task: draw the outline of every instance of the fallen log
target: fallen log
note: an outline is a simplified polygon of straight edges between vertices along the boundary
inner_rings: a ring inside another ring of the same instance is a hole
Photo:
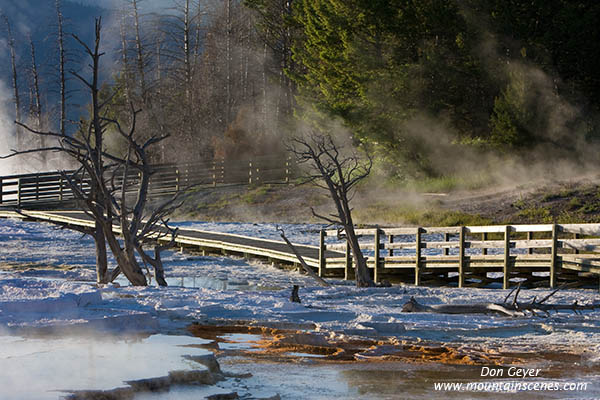
[[[457,304],[447,305],[434,305],[430,306],[419,303],[412,296],[409,301],[403,305],[402,312],[429,312],[447,314],[478,314],[499,313],[513,317],[523,315],[517,311],[512,310],[500,304],[492,303]]]
[[[327,287],[331,286],[330,284],[316,274],[306,263],[295,247],[287,238],[282,228],[277,227],[278,232],[279,231],[282,238],[290,248],[294,254],[298,259],[303,268],[307,273],[309,275],[314,279],[322,286]]]
[[[572,311],[576,313],[583,310],[589,310],[600,309],[600,304],[593,304],[581,305],[576,302],[572,304],[546,304],[544,303],[555,292],[540,301],[536,303],[535,298],[530,302],[524,303],[516,301],[501,303],[448,304],[438,305],[425,305],[420,303],[413,297],[406,303],[402,306],[402,312],[428,312],[446,314],[484,314],[495,313],[513,317],[517,317],[526,316],[528,312],[532,315],[538,315],[542,313],[548,316],[550,311],[560,312],[561,311]]]

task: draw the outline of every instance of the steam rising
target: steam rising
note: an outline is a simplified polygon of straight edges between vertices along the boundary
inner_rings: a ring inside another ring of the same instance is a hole
[[[9,153],[11,149],[14,149],[15,143],[15,126],[13,122],[14,119],[10,111],[10,107],[12,106],[12,97],[10,94],[10,90],[7,86],[4,81],[0,80],[0,154],[4,155]],[[0,160],[0,176],[15,173],[14,163],[10,160]]]

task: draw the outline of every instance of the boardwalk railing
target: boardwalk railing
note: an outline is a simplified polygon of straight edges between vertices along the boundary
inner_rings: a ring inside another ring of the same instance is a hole
[[[289,183],[294,176],[293,164],[289,157],[257,157],[247,160],[231,160],[217,159],[208,162],[156,165],[150,181],[149,196],[156,196],[167,195],[182,189],[194,186],[213,186],[239,184],[247,184],[252,185],[272,183]],[[47,208],[51,206],[59,206],[75,199],[74,193],[66,180],[65,175],[78,184],[80,189],[86,192],[90,190],[90,180],[76,176],[74,171],[70,170],[63,173],[57,171],[16,175],[0,177],[0,206],[9,206],[21,208]],[[126,180],[126,192],[131,193],[137,191],[137,173],[132,169],[128,174]],[[123,184],[123,175],[117,171],[114,175],[114,184],[117,189]]]
[[[561,281],[581,280],[600,273],[600,224],[546,224],[542,225],[517,225],[483,226],[358,229],[362,250],[375,281],[394,276],[419,285],[426,281],[456,281],[459,287],[485,284],[501,280],[503,288],[509,288],[512,280],[524,280],[534,285],[544,281],[553,288]],[[320,253],[324,255],[326,250],[342,252],[343,256],[333,258],[319,257],[319,272],[321,276],[336,275],[351,279],[353,272],[352,254],[345,241],[336,230],[321,231]]]
[[[520,280],[531,286],[546,285],[555,286],[559,283],[568,282],[575,285],[597,283],[600,272],[600,224],[552,224],[548,225],[521,225],[409,228],[358,229],[357,233],[361,236],[362,249],[375,280],[389,279],[400,280],[416,284],[456,284],[460,287],[483,285],[499,282],[505,290]],[[175,242],[181,247],[204,252],[232,253],[266,259],[275,263],[298,264],[298,259],[284,242],[223,233],[201,231],[182,228]],[[308,265],[317,270],[320,276],[335,276],[353,279],[352,254],[336,231],[321,230],[318,246],[295,245]],[[67,227],[76,226],[81,227],[94,226],[93,220],[81,211],[0,211],[0,217],[17,218],[55,223]],[[119,233],[119,226],[114,226],[115,232]]]

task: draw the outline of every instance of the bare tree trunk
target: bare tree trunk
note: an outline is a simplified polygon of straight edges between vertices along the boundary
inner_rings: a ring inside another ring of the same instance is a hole
[[[134,20],[135,34],[136,50],[137,66],[140,85],[141,94],[141,98],[145,101],[147,95],[146,91],[145,68],[145,63],[143,51],[143,45],[140,32],[140,26],[138,9],[137,4],[137,0],[132,0],[132,4]]]
[[[31,55],[31,72],[33,96],[33,116],[36,125],[36,129],[40,130],[44,128],[43,124],[42,113],[41,98],[39,86],[39,77],[36,58],[35,46],[31,36],[29,36]],[[45,148],[47,145],[47,138],[43,136],[39,138],[40,140],[40,147]],[[46,165],[47,155],[44,151],[40,155],[44,168]]]
[[[347,235],[346,239],[351,249],[355,263],[355,281],[357,287],[369,287],[374,285],[368,269],[366,260],[362,253],[356,234],[354,230],[354,226],[351,224],[343,227]]]
[[[65,135],[66,129],[66,95],[65,58],[64,36],[63,25],[63,16],[61,10],[60,0],[56,0],[55,4],[57,16],[58,34],[57,38],[59,61],[59,74],[60,96],[60,117],[59,121],[60,126],[59,130],[62,135]]]
[[[99,97],[99,60],[101,56],[99,52],[100,34],[100,23],[96,24],[96,41],[94,51],[92,55],[92,81],[90,87],[92,102],[92,124],[94,136],[93,147],[90,154],[96,179],[92,179],[92,183],[91,194],[93,207],[96,207],[96,214],[104,217],[105,211],[102,205],[106,200],[100,185],[104,176],[103,149],[103,137],[104,129],[101,122],[102,117],[100,108]],[[108,268],[105,239],[107,235],[113,235],[112,226],[110,228],[110,233],[106,231],[97,218],[95,225],[94,236],[96,247],[96,260],[97,280],[101,283],[105,282]]]
[[[16,61],[15,41],[12,32],[11,26],[7,16],[3,15],[3,18],[6,26],[8,37],[8,43],[10,54],[12,73],[13,98],[15,109],[15,118],[17,122],[22,122],[21,111],[21,105]],[[18,125],[16,128],[16,144],[17,150],[23,150],[23,141],[21,129]]]
[[[112,252],[115,257],[120,270],[134,286],[147,286],[147,281],[136,259],[134,254],[129,254],[121,248],[120,244],[115,236],[113,234],[109,235],[106,235],[107,242]],[[109,226],[103,225],[105,232]],[[114,273],[112,277],[115,277]]]
[[[128,48],[127,41],[125,26],[125,17],[124,19],[125,12],[124,12],[120,19],[120,23],[119,25],[120,29],[121,51],[122,73],[124,77],[125,87],[125,97],[127,102],[131,101],[131,80],[130,73],[129,58],[127,52]]]
[[[267,87],[268,83],[267,78],[267,61],[268,57],[267,46],[266,41],[263,47],[263,55],[262,60],[263,64],[262,73],[262,112],[261,112],[263,119],[263,125],[264,125],[263,129],[267,130],[268,122],[268,105],[267,94],[268,92]]]
[[[228,126],[232,119],[232,42],[232,0],[226,0],[226,72],[226,126]]]
[[[168,286],[167,283],[165,279],[164,270],[161,257],[161,249],[158,245],[155,248],[155,256],[154,260],[155,262],[153,265],[155,273],[155,278],[159,286]]]
[[[43,129],[42,114],[41,99],[39,87],[39,76],[37,68],[36,55],[35,50],[35,46],[30,35],[29,39],[30,43],[31,55],[31,66],[32,84],[34,104],[34,115],[37,129]],[[42,141],[42,146],[45,147],[44,139]]]
[[[368,163],[362,164],[357,154],[344,156],[340,153],[341,148],[336,145],[330,136],[314,131],[308,139],[293,138],[293,146],[288,146],[288,150],[295,155],[298,163],[309,163],[314,173],[309,180],[319,187],[328,191],[335,206],[336,212],[327,216],[317,214],[313,208],[312,212],[314,216],[327,222],[344,228],[347,242],[351,249],[355,260],[356,287],[367,287],[376,286],[371,278],[355,232],[352,216],[352,210],[350,206],[351,193],[357,183],[366,178],[370,173],[373,164],[372,159],[367,153]]]
[[[185,93],[187,104],[191,104],[191,92],[192,70],[191,64],[192,52],[190,40],[191,31],[190,8],[189,0],[186,0],[184,10],[184,24],[183,35],[184,57],[184,71]]]
[[[24,124],[17,123],[35,134],[55,138],[60,141],[60,145],[14,152],[10,155],[2,158],[48,151],[57,151],[68,155],[76,160],[80,166],[76,173],[63,172],[62,176],[67,182],[77,200],[84,204],[88,213],[95,219],[95,229],[87,229],[84,233],[92,235],[96,241],[97,277],[100,282],[107,282],[106,243],[115,256],[118,266],[110,276],[111,281],[122,271],[133,285],[147,285],[147,281],[136,258],[136,252],[140,243],[159,240],[170,234],[174,243],[177,230],[169,228],[165,217],[180,205],[174,203],[181,191],[167,201],[153,209],[149,214],[145,214],[150,177],[153,171],[146,153],[147,148],[151,145],[159,143],[168,137],[153,135],[143,143],[138,142],[134,136],[136,131],[136,115],[140,112],[131,104],[132,117],[129,131],[125,132],[118,120],[108,118],[99,97],[100,86],[99,79],[99,60],[103,53],[100,53],[101,19],[97,18],[95,29],[95,45],[90,47],[74,34],[73,38],[79,42],[91,59],[92,79],[86,79],[76,72],[71,73],[86,86],[91,94],[91,121],[83,127],[81,135],[64,135],[58,132],[51,132],[32,129]],[[109,125],[113,125],[117,134],[129,141],[127,158],[103,150],[103,134]],[[133,210],[126,205],[126,192],[133,184],[140,184]],[[113,229],[115,222],[120,225],[124,246],[122,247]],[[122,183],[116,182],[114,178],[122,172],[123,176]],[[84,190],[83,183],[88,180],[91,191]],[[134,178],[128,174],[129,167],[135,170]],[[108,165],[104,165],[104,158],[111,161]],[[120,197],[117,191],[117,185],[121,186]],[[157,262],[160,271],[160,256]],[[127,182],[132,179],[140,181]],[[109,178],[105,174],[113,174]]]
[[[108,283],[108,266],[107,257],[106,242],[104,234],[102,227],[100,223],[96,222],[95,224],[94,233],[93,237],[94,237],[96,252],[96,263],[97,283]]]

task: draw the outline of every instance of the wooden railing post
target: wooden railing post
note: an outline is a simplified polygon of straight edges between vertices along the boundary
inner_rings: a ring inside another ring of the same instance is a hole
[[[380,268],[380,231],[378,227],[376,227],[374,237],[374,280],[375,282],[379,282],[381,273]]]
[[[489,233],[486,232],[482,233],[482,241],[484,241],[485,242],[488,238],[488,234]],[[488,249],[485,247],[483,247],[482,250],[482,255],[487,255],[488,253]]]
[[[466,228],[461,225],[459,233],[459,260],[458,283],[458,287],[460,288],[464,287],[465,279],[465,244]]]
[[[352,275],[352,267],[353,267],[352,263],[352,259],[349,245],[348,240],[346,240],[345,253],[345,274],[344,279],[346,280],[350,280]]]
[[[505,225],[504,240],[504,252],[503,275],[503,289],[510,289],[510,236],[511,228],[508,224],[506,227]]]
[[[574,239],[579,239],[580,237],[581,236],[577,233],[574,233],[573,236]],[[576,247],[574,250],[574,254],[579,254],[579,251]],[[0,183],[0,189],[1,187],[1,181]],[[1,204],[1,200],[0,198],[0,202]]]
[[[443,255],[447,256],[448,254],[449,256],[449,247],[444,247],[443,250]],[[447,242],[449,241],[450,235],[449,233],[444,233],[444,241]]]
[[[36,179],[35,194],[36,201],[39,201],[39,196],[40,186],[39,188],[40,182],[40,178],[39,173],[36,173],[35,178]]]
[[[0,204],[4,203],[3,202],[3,181],[1,177],[0,179]]]
[[[217,186],[216,169],[216,162],[213,158],[212,165],[212,171],[213,171],[212,175],[213,181],[213,187],[215,187]]]
[[[221,158],[221,167],[220,182],[221,184],[225,184],[225,159],[223,158]]]
[[[415,285],[420,285],[421,281],[421,236],[422,230],[419,226],[416,231],[415,242]]]
[[[388,242],[389,244],[393,244],[394,242],[394,235],[388,235]],[[394,254],[394,249],[390,248],[388,252],[388,254],[391,258]]]
[[[318,275],[319,277],[323,277],[325,273],[326,264],[325,251],[325,230],[321,229],[320,231],[319,244],[319,258]]]
[[[290,182],[290,162],[291,158],[289,155],[286,159],[285,166],[285,182],[289,184]]]
[[[21,205],[21,178],[18,178],[17,183],[17,206],[20,207]]]
[[[63,178],[61,174],[61,177],[59,179],[59,201],[63,202]]]
[[[533,232],[527,232],[527,240],[529,241],[533,240]],[[533,254],[533,249],[532,247],[528,247],[528,254]]]
[[[550,288],[554,288],[556,285],[557,260],[558,234],[557,224],[552,224],[552,243],[551,252],[550,269],[550,273],[549,282]]]

